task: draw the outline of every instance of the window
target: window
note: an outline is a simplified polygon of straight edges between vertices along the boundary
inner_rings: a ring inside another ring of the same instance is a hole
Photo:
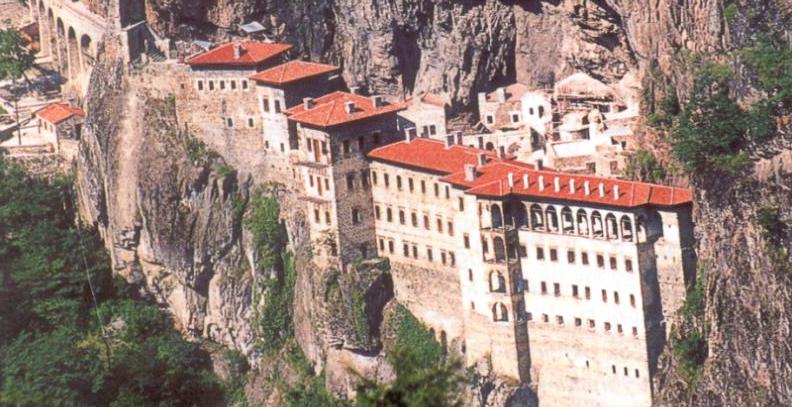
[[[559,283],[555,283],[553,284],[554,288],[554,295],[557,297],[561,295],[560,286],[560,284]]]
[[[365,150],[365,141],[363,136],[359,136],[358,139],[358,150],[362,152],[363,151]]]
[[[612,365],[612,373],[615,374],[616,374],[616,366],[614,365]]]
[[[315,223],[319,223],[320,221],[320,213],[318,209],[315,209],[314,212],[314,217]]]
[[[372,142],[374,145],[378,145],[380,142],[380,134],[382,134],[378,131],[376,131],[372,133]]]
[[[214,90],[214,81],[210,80],[209,82],[208,80],[209,90],[212,91]]]
[[[418,259],[418,249],[417,245],[412,245],[412,252],[413,258]]]
[[[389,174],[385,173],[384,175],[383,173],[383,178],[385,187],[388,188],[389,186]]]
[[[400,175],[397,175],[396,178],[396,185],[398,190],[402,190],[402,179]]]
[[[609,302],[608,301],[607,291],[604,289],[602,289],[601,292],[602,297],[602,301],[605,303]]]
[[[381,209],[379,205],[375,205],[375,218],[376,220],[380,220],[381,218]]]
[[[633,270],[632,260],[630,259],[626,259],[625,262],[625,271],[628,272],[632,272]]]
[[[410,249],[408,244],[407,243],[403,243],[403,256],[405,257],[409,257],[410,252],[409,249]]]
[[[603,255],[598,254],[597,257],[597,266],[600,268],[605,268],[605,264]]]
[[[388,249],[389,253],[393,254],[394,252],[394,242],[393,240],[389,240],[388,243]]]
[[[346,177],[346,185],[348,190],[350,191],[354,191],[355,178],[355,174],[353,173],[349,173]]]
[[[351,150],[351,144],[349,140],[344,140],[342,143],[343,154],[349,154]]]
[[[284,143],[280,143],[280,150],[282,153],[285,152],[285,147]]]
[[[203,81],[202,80],[198,80],[197,85],[199,91],[203,91],[204,89]]]
[[[268,112],[270,111],[270,107],[269,100],[267,97],[262,97],[262,107],[264,112]]]
[[[391,208],[387,208],[386,211],[386,218],[388,222],[392,222],[392,210]]]
[[[550,251],[550,260],[553,262],[557,262],[558,260],[558,256],[557,249],[553,248],[551,248]]]
[[[226,121],[227,127],[232,128],[233,128],[233,119],[231,118],[227,118]]]
[[[569,264],[574,264],[575,262],[575,252],[571,250],[570,249],[567,253],[567,259]]]
[[[454,233],[453,224],[450,220],[448,223],[447,221],[447,231],[449,235],[450,236],[454,236]]]
[[[329,179],[327,178],[325,178],[324,181],[325,186],[325,190],[329,191],[330,189]]]
[[[585,298],[588,300],[592,299],[591,298],[591,292],[590,287],[586,286],[584,291],[585,293]]]
[[[576,285],[572,285],[572,294],[574,298],[578,298],[579,297],[579,293],[578,286]]]
[[[456,265],[455,253],[453,252],[449,252],[449,257],[451,267]]]
[[[634,370],[635,378],[639,378],[639,376],[640,378],[639,371],[640,370],[636,369]]]
[[[449,186],[445,186],[445,197],[446,199],[450,199],[450,188]]]
[[[588,254],[587,252],[582,252],[581,255],[581,263],[584,265],[589,265],[589,261]]]
[[[563,316],[556,316],[556,320],[558,325],[562,325],[564,324],[564,320]]]
[[[404,210],[399,209],[399,223],[403,225],[407,224],[406,223],[405,214]]]
[[[440,233],[444,232],[443,231],[443,222],[441,218],[437,218],[436,220],[437,230]]]
[[[437,130],[435,125],[430,125],[429,128],[429,134],[431,135],[435,135],[437,134]]]
[[[617,333],[619,334],[623,334],[623,328],[621,324],[617,324]]]
[[[595,328],[596,325],[594,320],[592,319],[588,319],[588,324],[589,328]]]
[[[542,314],[542,322],[547,323],[549,322],[549,316],[546,314]]]
[[[464,243],[464,247],[467,249],[470,249],[470,239],[469,234],[464,234],[463,239]]]
[[[249,128],[253,128],[254,126],[254,119],[252,118],[248,118],[248,126]]]
[[[442,251],[441,252],[441,263],[444,265],[446,265],[447,261],[447,257],[446,252]]]
[[[384,239],[380,238],[378,240],[379,246],[379,250],[384,252],[385,248],[385,246]]]
[[[420,183],[421,189],[421,193],[424,194],[426,193],[426,185],[425,180],[421,180]]]
[[[469,281],[473,282],[473,273],[472,269],[468,269],[468,277]]]
[[[369,180],[368,174],[368,170],[364,170],[366,169],[360,171],[361,182],[361,186],[365,189],[367,189],[369,185],[368,178]]]
[[[638,336],[638,332],[637,327],[632,327],[632,334],[635,338],[636,337]]]
[[[436,183],[434,183],[434,193],[436,197],[439,197],[439,185]]]
[[[486,114],[485,116],[485,120],[486,124],[494,124],[494,115],[490,114]]]
[[[321,151],[322,155],[327,155],[328,153],[327,147],[327,143],[326,141],[322,141],[321,144]]]
[[[582,320],[583,319],[575,317],[577,318],[574,318],[574,323],[575,327],[580,327],[582,324]]]
[[[236,80],[232,80],[231,82],[230,80],[230,86],[231,90],[236,90],[237,86]]]
[[[616,270],[617,268],[617,261],[616,257],[610,257],[609,260],[610,269],[612,270]]]
[[[628,376],[628,368],[626,367],[623,368],[624,376]]]
[[[546,282],[541,282],[541,294],[547,294],[547,287]]]
[[[414,190],[414,180],[412,178],[408,178],[408,188],[410,192],[413,192]]]
[[[515,112],[514,112],[510,114],[511,118],[511,122],[513,123],[517,123],[520,121],[520,117],[519,113]]]
[[[470,303],[471,310],[475,310],[475,304],[472,300]]]
[[[313,175],[309,175],[309,185],[310,187],[314,187],[314,179]]]
[[[243,90],[247,90],[248,88],[248,81],[243,79],[241,82],[242,88]]]
[[[614,301],[615,304],[619,304],[620,302],[619,296],[618,292],[614,291],[613,295]]]
[[[219,85],[221,90],[225,90],[225,81],[221,80],[220,82],[219,80]]]
[[[280,100],[277,100],[277,98],[274,102],[274,112],[276,113],[280,113],[281,111],[281,105]]]
[[[352,211],[352,223],[355,224],[359,224],[361,220],[361,217],[359,209],[355,208],[353,208]]]
[[[374,185],[378,185],[378,177],[376,172],[374,171],[372,171],[371,174],[372,182]]]
[[[331,220],[330,213],[331,212],[327,211],[325,213],[325,220],[327,225],[329,225],[331,224]]]
[[[429,261],[433,261],[433,252],[431,247],[427,247],[427,258]]]
[[[544,260],[544,251],[542,247],[537,247],[536,250],[536,254],[537,260]]]
[[[412,226],[414,227],[418,227],[418,218],[416,213],[414,212],[411,213],[411,218]]]
[[[429,216],[426,214],[424,214],[423,217],[424,229],[429,230],[430,230],[430,223]]]
[[[630,294],[629,298],[631,307],[635,307],[636,306],[636,302],[635,297],[633,294]]]
[[[461,197],[459,197],[458,200],[458,207],[460,212],[464,211],[464,199]]]

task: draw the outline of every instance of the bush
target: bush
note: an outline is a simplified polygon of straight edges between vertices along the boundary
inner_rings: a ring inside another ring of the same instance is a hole
[[[708,346],[704,334],[698,330],[694,330],[683,337],[678,338],[674,345],[674,353],[677,359],[679,366],[679,372],[688,385],[692,387],[698,378],[700,369],[707,357],[708,351]]]
[[[659,162],[652,152],[641,149],[631,156],[625,171],[627,176],[631,179],[644,182],[661,183],[667,176],[667,171]]]
[[[762,237],[775,247],[781,246],[785,238],[788,227],[787,223],[784,221],[778,208],[769,206],[764,206],[759,208],[756,214],[756,219],[757,223],[761,229]]]

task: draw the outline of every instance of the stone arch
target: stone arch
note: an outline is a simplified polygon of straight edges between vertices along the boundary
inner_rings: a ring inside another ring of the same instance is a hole
[[[617,220],[615,216],[611,213],[607,214],[605,219],[606,231],[608,239],[618,239],[619,235],[619,229]]]
[[[575,231],[575,223],[572,211],[569,207],[563,207],[561,213],[561,228],[563,233],[568,234],[573,234]]]
[[[80,52],[83,63],[83,69],[89,68],[93,66],[96,54],[93,48],[93,41],[91,37],[87,34],[83,34],[80,38]]]
[[[494,228],[499,228],[503,227],[503,215],[500,206],[496,204],[492,204],[490,208],[491,218],[491,226]]]
[[[577,218],[577,234],[584,236],[588,236],[590,231],[589,232],[589,228],[588,215],[584,209],[579,209],[576,216]]]
[[[621,235],[623,240],[628,241],[632,241],[634,235],[632,221],[629,216],[623,215],[620,222],[621,224]]]
[[[507,307],[502,303],[498,302],[493,305],[492,309],[493,321],[508,321],[508,311]]]
[[[61,76],[68,76],[68,70],[67,45],[66,30],[62,20],[59,16],[56,21],[56,38],[58,57],[57,56],[58,64],[58,70]]]
[[[515,203],[512,207],[515,222],[515,226],[519,228],[529,228],[529,220],[527,207],[521,203]]]
[[[72,79],[76,78],[79,74],[81,70],[81,65],[79,53],[79,47],[76,32],[73,27],[69,27],[67,31],[67,50],[69,70],[69,78]]]
[[[551,232],[559,232],[559,223],[557,214],[556,210],[553,205],[548,205],[545,210],[545,214],[547,219],[547,230]]]
[[[37,21],[39,26],[40,48],[41,55],[51,55],[51,30],[45,6],[42,1],[38,1],[35,5]]]
[[[495,262],[502,262],[506,260],[506,253],[504,240],[500,237],[495,237],[493,240],[493,245],[495,257]]]
[[[597,211],[593,211],[591,217],[591,227],[594,238],[595,237],[601,238],[604,237],[604,231],[603,222],[601,214]]]
[[[545,228],[544,215],[541,206],[537,204],[533,204],[530,208],[530,214],[531,228],[534,230],[544,230]]]
[[[489,277],[490,292],[501,292],[501,293],[506,291],[506,281],[504,275],[499,271],[491,271]]]

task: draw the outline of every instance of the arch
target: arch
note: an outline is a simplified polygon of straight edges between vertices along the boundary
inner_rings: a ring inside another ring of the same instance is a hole
[[[601,214],[597,211],[593,211],[591,217],[591,227],[594,238],[595,237],[601,238],[604,237],[604,231],[602,218]]]
[[[508,311],[506,305],[499,302],[492,305],[494,306],[492,308],[493,321],[508,321]]]
[[[491,142],[487,142],[486,145],[485,149],[489,151],[494,151],[495,149],[495,147],[493,143]]]
[[[530,215],[531,229],[536,230],[545,230],[545,226],[544,217],[543,211],[540,205],[536,204],[532,204],[530,208]]]
[[[503,216],[499,205],[493,204],[490,209],[491,217],[491,226],[494,228],[499,228],[503,227]]]
[[[81,68],[81,60],[79,54],[79,47],[76,33],[73,27],[69,27],[67,31],[67,50],[69,70],[69,79],[75,79],[80,72]]]
[[[519,228],[523,228],[527,229],[529,226],[529,222],[528,211],[525,205],[518,202],[513,205],[512,207],[515,224],[515,226]]]
[[[62,19],[59,16],[56,21],[57,44],[58,52],[58,69],[61,75],[68,77],[69,63],[67,55],[67,45],[66,30]]]
[[[606,231],[608,239],[618,239],[619,233],[618,223],[616,217],[610,212],[605,219]]]
[[[498,292],[502,293],[506,292],[506,281],[504,275],[499,271],[491,271],[489,277],[489,284],[491,292]]]
[[[588,236],[590,232],[589,227],[588,216],[584,209],[579,209],[576,216],[577,218],[577,232],[579,235]]]
[[[547,230],[551,232],[559,232],[559,222],[555,208],[551,205],[548,205],[545,210],[545,214],[547,219]]]
[[[620,222],[621,224],[621,235],[623,240],[628,241],[632,241],[634,235],[633,230],[632,221],[629,216],[623,215]]]
[[[80,51],[83,62],[83,69],[85,69],[93,66],[95,57],[95,53],[92,47],[93,42],[90,36],[84,33],[80,38]]]
[[[561,212],[561,228],[563,233],[568,234],[573,234],[575,231],[575,224],[573,215],[572,210],[568,207],[564,207]]]
[[[502,262],[506,260],[506,256],[505,245],[504,240],[500,237],[495,237],[493,240],[493,244],[495,256],[495,262]]]
[[[51,51],[51,46],[50,29],[45,7],[42,1],[38,1],[37,3],[33,3],[36,10],[37,10],[36,15],[39,27],[40,47],[40,51],[42,55],[49,55]]]

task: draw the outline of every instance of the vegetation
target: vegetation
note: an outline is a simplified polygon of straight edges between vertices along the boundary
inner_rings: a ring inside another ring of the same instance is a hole
[[[48,182],[30,178],[18,167],[0,157],[0,264],[0,404],[22,406],[98,405],[119,406],[153,405],[170,406],[216,405],[224,396],[220,384],[211,372],[209,356],[196,344],[187,342],[172,328],[170,318],[157,307],[137,298],[133,289],[120,280],[113,280],[108,259],[101,242],[93,231],[74,225],[70,179],[61,178]]]
[[[782,245],[789,227],[782,217],[779,209],[771,206],[763,206],[757,210],[756,217],[757,223],[761,229],[763,238],[774,247],[777,247]]]
[[[667,171],[659,162],[655,156],[651,151],[640,149],[630,159],[625,170],[627,177],[633,180],[644,182],[661,183],[667,176]]]
[[[0,79],[5,79],[9,78],[16,80],[24,77],[27,83],[27,78],[25,72],[32,68],[35,60],[35,56],[31,50],[25,46],[25,42],[17,30],[11,28],[9,29],[0,29]]]
[[[679,367],[678,371],[691,389],[698,378],[702,366],[707,357],[708,349],[705,331],[698,326],[697,322],[703,315],[705,303],[705,290],[704,270],[703,265],[699,270],[695,285],[689,288],[681,311],[682,321],[681,329],[674,336],[673,352]]]
[[[460,361],[446,357],[442,347],[428,330],[403,306],[399,305],[389,323],[395,335],[394,343],[386,349],[388,362],[393,366],[397,378],[392,384],[379,384],[364,378],[358,392],[356,403],[358,407],[381,406],[453,406],[457,404],[459,392],[464,380]]]

